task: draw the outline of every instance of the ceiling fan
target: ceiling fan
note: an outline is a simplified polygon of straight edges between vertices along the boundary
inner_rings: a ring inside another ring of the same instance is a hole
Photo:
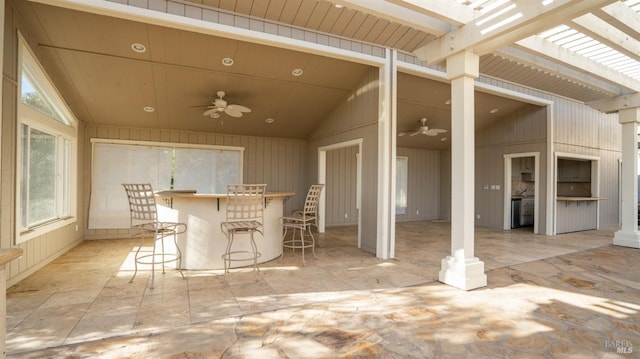
[[[207,106],[208,109],[203,113],[203,116],[209,116],[213,118],[218,118],[222,112],[232,117],[242,117],[243,113],[252,112],[249,108],[241,105],[233,104],[228,104],[226,100],[223,99],[225,95],[225,91],[218,91],[217,94],[218,98],[211,102],[211,105]]]
[[[410,132],[402,132],[397,135],[400,136],[406,136],[404,135],[414,136],[420,134],[430,136],[437,136],[438,134],[445,133],[448,131],[444,129],[430,128],[426,125],[427,118],[423,118],[419,121],[421,122],[421,127],[418,129],[414,131]]]

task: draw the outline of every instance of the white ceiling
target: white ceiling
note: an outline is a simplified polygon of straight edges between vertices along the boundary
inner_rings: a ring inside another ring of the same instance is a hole
[[[58,85],[63,96],[79,119],[89,124],[139,127],[305,139],[335,107],[346,99],[366,73],[374,70],[369,66],[321,56],[112,17],[31,2],[17,1],[16,6],[21,17],[26,21],[44,60],[44,66]],[[213,9],[254,19],[277,22],[409,52],[437,38],[434,34],[389,20],[382,16],[348,8],[337,8],[327,1],[305,0],[253,1],[219,0],[190,0],[199,9]],[[567,76],[563,77],[544,69],[532,67],[530,62],[544,61],[519,49],[508,49],[482,56],[480,66],[482,75],[496,77],[585,101],[592,101],[605,96],[601,87],[593,85],[596,81],[585,76],[585,82],[575,82],[570,69],[557,65]],[[398,133],[418,128],[420,118],[427,117],[429,126],[450,129],[450,113],[445,103],[450,92],[447,84],[400,73],[398,81]],[[477,92],[476,103],[476,128],[483,127],[522,107],[524,103]],[[253,110],[239,119],[223,116],[216,120],[200,115],[219,90],[225,91],[227,102],[249,107]],[[448,143],[421,136],[398,138],[399,146],[440,149],[448,147]],[[434,19],[430,26],[453,30],[455,25]],[[131,50],[132,43],[142,43],[149,49],[142,55]],[[223,66],[221,60],[226,57],[234,58],[235,64],[230,67]],[[297,68],[304,69],[303,75],[295,78],[291,71]],[[143,112],[144,106],[154,106],[155,112]],[[275,118],[274,124],[266,124],[266,118]],[[339,1],[351,5],[359,0]],[[489,113],[494,107],[500,110],[494,114]]]

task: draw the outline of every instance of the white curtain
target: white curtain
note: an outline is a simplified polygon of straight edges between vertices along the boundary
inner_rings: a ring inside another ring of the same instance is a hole
[[[128,201],[122,183],[150,183],[155,190],[169,189],[171,180],[172,149],[163,147],[101,143],[94,143],[93,154],[92,182],[90,203],[89,222],[89,228],[129,228],[129,212]]]
[[[241,183],[240,172],[241,152],[236,150],[217,150],[205,149],[175,148],[175,158],[174,189],[193,189],[200,193],[226,193],[226,184]]]
[[[242,183],[241,173],[242,163],[242,149],[191,148],[156,145],[133,144],[94,142],[91,194],[89,216],[89,229],[108,228],[128,228],[130,224],[128,201],[122,183],[150,183],[155,191],[175,189],[183,189],[195,190],[199,193],[226,193],[226,185],[230,183]]]

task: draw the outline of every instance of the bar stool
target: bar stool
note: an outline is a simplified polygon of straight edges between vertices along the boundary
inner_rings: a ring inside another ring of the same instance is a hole
[[[303,265],[305,265],[305,248],[311,248],[314,258],[317,258],[315,252],[315,239],[311,230],[311,225],[317,226],[317,221],[318,215],[317,211],[320,194],[325,184],[315,184],[310,187],[308,191],[303,209],[296,211],[289,217],[282,217],[284,233],[283,234],[283,247],[292,249],[294,251],[301,248]],[[287,238],[287,233],[290,228],[293,232],[291,238]],[[296,232],[299,231],[299,239],[296,239]],[[309,235],[310,239],[305,238],[305,234]],[[281,257],[281,259],[284,255],[284,248]]]
[[[177,269],[184,280],[185,276],[180,268],[182,254],[177,242],[177,235],[186,232],[187,227],[185,223],[158,221],[157,209],[154,192],[151,185],[147,183],[141,184],[134,183],[132,184],[122,184],[124,188],[128,198],[130,210],[130,225],[129,232],[131,237],[139,237],[141,241],[139,246],[136,251],[134,258],[134,264],[135,268],[134,273],[129,282],[132,283],[138,272],[138,264],[151,264],[151,284],[150,289],[154,289],[155,269],[155,265],[158,264],[162,266],[162,273],[165,274],[165,263],[177,262]],[[167,253],[165,249],[165,238],[172,237],[177,253]],[[145,238],[153,237],[151,253],[140,251],[144,246]]]
[[[255,232],[262,233],[264,218],[265,196],[266,184],[229,184],[227,188],[226,221],[221,223],[221,230],[226,237],[228,242],[225,252],[222,256],[224,263],[224,273],[227,274],[231,266],[231,261],[253,261],[254,272],[257,281],[257,274],[260,270],[257,264],[257,260],[261,255],[257,248],[254,236]],[[237,234],[246,234],[252,250],[239,249],[233,250],[233,244]]]

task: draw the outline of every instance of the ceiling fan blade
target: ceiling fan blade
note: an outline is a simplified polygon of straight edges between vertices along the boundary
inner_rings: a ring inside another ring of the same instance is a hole
[[[431,136],[436,136],[441,133],[446,133],[447,131],[443,129],[431,129],[425,132],[427,133],[424,134]]]
[[[242,117],[243,113],[239,110],[234,107],[227,107],[224,112],[229,116],[239,118],[237,117]]]
[[[203,116],[209,116],[218,111],[217,110],[216,108],[212,108],[208,110],[203,113]]]
[[[247,107],[241,105],[233,104],[232,105],[228,105],[227,108],[228,109],[236,110],[242,112],[252,112],[250,111],[252,110]]]

